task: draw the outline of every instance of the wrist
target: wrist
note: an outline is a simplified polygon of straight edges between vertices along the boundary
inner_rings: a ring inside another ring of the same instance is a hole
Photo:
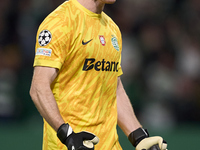
[[[142,128],[139,128],[135,130],[129,134],[128,138],[130,142],[131,142],[134,147],[136,147],[140,141],[144,139],[145,138],[149,137],[149,135],[147,131],[148,130],[146,130]]]
[[[57,136],[63,144],[64,143],[65,143],[66,140],[68,136],[70,136],[73,132],[73,130],[69,124],[68,123],[64,124],[66,123],[63,124],[59,127],[57,132]]]

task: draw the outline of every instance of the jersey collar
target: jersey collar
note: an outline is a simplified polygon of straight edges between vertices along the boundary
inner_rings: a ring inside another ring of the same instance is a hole
[[[87,14],[88,15],[92,17],[95,17],[100,18],[101,16],[101,14],[97,14],[87,9],[83,6],[76,0],[71,0],[74,4],[76,6],[81,10]]]

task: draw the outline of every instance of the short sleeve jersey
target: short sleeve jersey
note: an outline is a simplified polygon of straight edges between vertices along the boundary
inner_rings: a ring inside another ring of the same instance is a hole
[[[103,12],[100,14],[96,14],[88,10],[75,0],[69,0],[62,4],[44,19],[38,30],[36,44],[34,66],[43,66],[55,68],[59,70],[56,78],[51,85],[51,88],[59,108],[59,110],[65,122],[70,124],[74,131],[75,132],[88,131],[93,133],[99,137],[100,141],[95,147],[96,150],[121,150],[116,129],[117,121],[117,111],[116,98],[117,78],[122,74],[121,65],[121,58],[122,42],[120,30],[114,22]],[[55,132],[44,119],[43,150],[67,150],[66,146],[61,143],[57,137]]]

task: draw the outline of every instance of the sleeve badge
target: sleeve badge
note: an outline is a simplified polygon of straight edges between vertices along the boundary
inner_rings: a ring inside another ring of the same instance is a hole
[[[50,42],[52,38],[51,32],[47,30],[42,30],[44,31],[41,31],[39,35],[38,40],[40,46],[45,46],[50,43]]]

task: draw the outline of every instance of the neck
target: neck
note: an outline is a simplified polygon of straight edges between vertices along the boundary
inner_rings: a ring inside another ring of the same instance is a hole
[[[100,14],[101,14],[102,10],[103,11],[105,4],[106,3],[102,3],[97,0],[77,0],[79,3],[87,9],[95,13]]]

